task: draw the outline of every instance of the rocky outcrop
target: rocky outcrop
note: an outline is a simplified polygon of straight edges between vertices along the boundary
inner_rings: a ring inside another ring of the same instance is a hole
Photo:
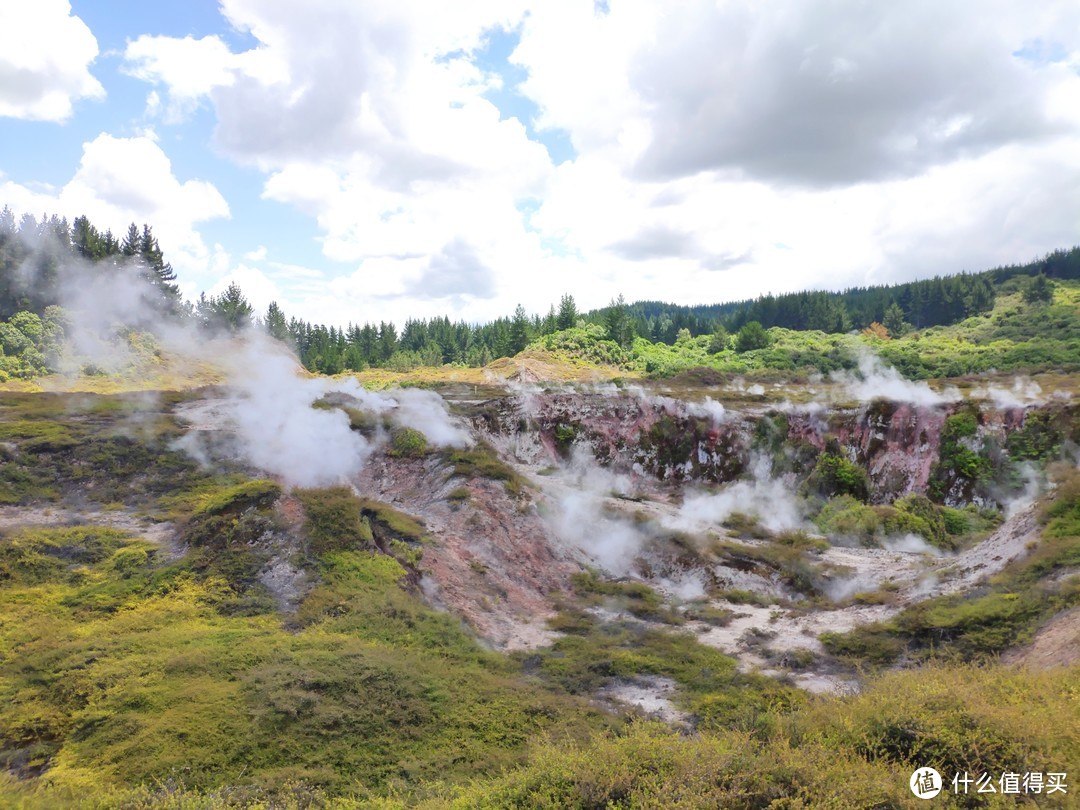
[[[583,444],[602,465],[668,482],[728,483],[746,473],[752,454],[771,456],[774,469],[804,477],[812,470],[816,458],[830,444],[867,472],[870,502],[886,504],[907,493],[928,493],[949,504],[982,503],[1009,496],[1009,488],[1017,486],[1015,467],[1025,456],[1012,450],[1012,437],[1028,429],[1030,419],[1076,423],[1076,409],[1063,406],[998,407],[961,402],[928,406],[877,400],[855,408],[828,408],[814,405],[728,410],[708,400],[703,404],[612,388],[604,391],[566,392],[531,391],[485,403],[471,413],[474,426],[501,450],[523,463],[542,466],[568,457],[573,446]],[[942,438],[952,416],[972,413],[974,432],[959,439],[972,455],[957,459],[957,453],[942,455]],[[1068,441],[1068,430],[1059,430],[1058,445]]]

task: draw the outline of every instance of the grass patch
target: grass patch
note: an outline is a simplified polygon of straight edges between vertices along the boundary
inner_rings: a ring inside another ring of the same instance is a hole
[[[789,545],[771,545],[750,546],[717,540],[710,548],[712,554],[727,565],[740,570],[758,574],[767,578],[774,573],[791,589],[806,596],[816,596],[822,592],[822,576],[816,566],[807,560],[801,548]]]
[[[696,715],[701,728],[754,727],[759,713],[766,705],[796,705],[803,697],[795,691],[767,678],[737,673],[734,659],[699,643],[691,633],[656,628],[630,621],[600,622],[585,613],[571,612],[555,624],[569,634],[555,642],[551,647],[519,656],[528,659],[542,676],[572,694],[589,694],[615,681],[646,675],[670,677],[681,686],[676,701]]]
[[[572,582],[576,592],[587,604],[594,605],[605,604],[616,610],[623,610],[640,619],[671,624],[682,624],[682,618],[663,603],[662,598],[653,590],[643,583],[629,582],[614,582],[601,579],[595,572],[587,571],[573,575]]]
[[[685,609],[683,615],[686,620],[703,622],[714,627],[724,627],[731,623],[735,616],[735,612],[727,608],[719,607],[707,604],[698,604]]]
[[[429,449],[427,439],[421,431],[407,427],[398,427],[391,434],[390,446],[387,452],[390,456],[406,458],[422,458],[429,453]]]
[[[425,527],[416,519],[382,502],[366,498],[359,498],[357,502],[364,517],[369,519],[378,539],[385,534],[387,539],[397,539],[401,541],[418,544],[427,542],[429,538]]]
[[[374,539],[370,524],[363,519],[361,501],[348,487],[340,486],[320,489],[298,489],[293,492],[303,506],[305,515],[305,528],[311,553],[320,556],[332,551],[355,549],[374,549]]]
[[[149,546],[119,533],[82,528],[20,535],[17,543],[6,542],[0,593],[4,619],[0,624],[0,761],[6,773],[3,792],[26,797],[28,806],[56,806],[140,795],[171,801],[176,795],[265,796],[284,808],[299,795],[369,795],[393,784],[410,791],[424,781],[492,775],[523,761],[529,740],[548,733],[570,740],[611,724],[600,713],[575,699],[551,693],[523,679],[514,663],[479,648],[453,617],[433,611],[400,586],[406,571],[391,557],[355,550],[333,550],[322,555],[321,584],[309,595],[291,632],[272,615],[225,615],[219,605],[237,597],[225,579],[195,577],[186,560],[158,569]],[[241,791],[214,792],[242,779]],[[175,787],[173,797],[156,792],[167,782]]]
[[[240,512],[252,508],[268,508],[281,496],[282,489],[276,482],[264,479],[256,479],[243,482],[206,495],[195,512],[194,516],[209,515],[221,515]]]
[[[444,459],[454,466],[452,475],[467,478],[481,478],[503,482],[507,491],[516,497],[522,494],[525,482],[510,466],[498,458],[496,451],[488,444],[482,442],[469,449],[449,449],[443,452]]]

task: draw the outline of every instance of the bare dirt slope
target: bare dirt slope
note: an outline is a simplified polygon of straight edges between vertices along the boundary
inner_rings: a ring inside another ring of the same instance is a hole
[[[1009,651],[1001,657],[1004,662],[1015,664],[1038,670],[1069,666],[1080,661],[1080,607],[1075,607],[1060,613],[1041,628],[1030,644]]]

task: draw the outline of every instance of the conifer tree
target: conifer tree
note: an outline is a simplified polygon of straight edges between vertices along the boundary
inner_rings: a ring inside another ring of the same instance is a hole
[[[562,330],[571,328],[576,325],[578,314],[575,301],[572,295],[568,294],[564,294],[560,301],[557,318],[557,329]]]

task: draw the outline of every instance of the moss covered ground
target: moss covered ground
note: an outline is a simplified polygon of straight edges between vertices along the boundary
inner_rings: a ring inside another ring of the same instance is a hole
[[[554,625],[564,633],[552,646],[509,656],[487,650],[452,616],[427,606],[413,576],[428,538],[426,527],[399,511],[341,488],[298,491],[300,526],[284,520],[281,487],[241,469],[205,470],[171,447],[179,432],[171,409],[191,395],[7,394],[0,398],[0,502],[39,511],[72,503],[172,523],[177,543],[169,549],[137,532],[96,525],[28,525],[0,530],[0,804],[22,807],[706,807],[903,807],[913,805],[906,781],[915,765],[931,764],[943,771],[1065,770],[1080,759],[1075,732],[1080,672],[1021,673],[996,663],[993,653],[1027,636],[1051,612],[1077,602],[1076,568],[1080,485],[1064,479],[1043,515],[1042,541],[1029,557],[967,600],[937,601],[833,647],[834,654],[873,665],[861,638],[886,646],[881,663],[905,657],[923,662],[920,670],[872,676],[860,697],[815,698],[775,680],[739,672],[732,659],[699,643],[648,588],[581,575]],[[692,720],[684,732],[612,716],[589,700],[595,689],[641,675],[671,678],[678,686],[673,700]],[[281,613],[258,576],[279,539],[295,535],[294,559],[311,573],[312,585],[291,613]],[[486,448],[444,454],[450,476],[487,477],[520,487]],[[914,501],[891,508],[950,538],[951,512]],[[760,563],[799,578],[799,537]],[[585,608],[615,604],[631,616],[603,622]],[[867,508],[854,497],[842,496],[844,508]]]

